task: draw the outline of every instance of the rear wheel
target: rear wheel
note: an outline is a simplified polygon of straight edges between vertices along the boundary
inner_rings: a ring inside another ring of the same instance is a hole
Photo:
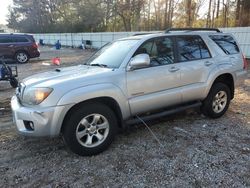
[[[106,149],[107,149],[114,139],[117,129],[117,120],[113,111],[107,106],[102,104],[96,103],[85,103],[82,105],[73,112],[65,123],[62,131],[64,140],[71,150],[75,153],[84,156],[94,155],[100,153]]]
[[[229,87],[225,84],[221,83],[215,83],[212,87],[207,97],[203,102],[203,104],[201,108],[202,113],[207,116],[213,118],[218,118],[222,116],[227,110],[229,106],[231,98],[231,95]]]
[[[22,64],[23,63],[27,63],[29,59],[29,57],[27,53],[23,51],[19,51],[21,52],[17,52],[15,56],[15,58],[16,62]]]

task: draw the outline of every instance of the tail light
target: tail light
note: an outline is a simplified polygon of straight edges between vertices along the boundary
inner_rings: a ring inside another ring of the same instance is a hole
[[[244,55],[242,54],[244,64],[243,62],[243,69],[247,69],[248,67],[248,63]]]
[[[38,47],[38,45],[34,42],[32,45],[33,48],[37,49]]]

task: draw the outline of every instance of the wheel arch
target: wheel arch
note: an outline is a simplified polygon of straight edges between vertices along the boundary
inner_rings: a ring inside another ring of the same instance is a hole
[[[210,89],[212,88],[215,83],[220,83],[218,82],[226,84],[229,88],[231,92],[231,99],[235,98],[234,97],[234,89],[235,91],[234,80],[233,75],[229,73],[224,73],[222,74],[218,76],[217,76],[212,85]]]
[[[21,52],[25,52],[28,56],[29,59],[30,57],[30,55],[28,51],[24,49],[19,49],[15,52],[14,57],[15,58],[17,54],[17,53]]]
[[[109,107],[115,114],[117,118],[118,124],[118,128],[122,129],[123,128],[124,128],[122,113],[119,105],[117,101],[111,97],[97,97],[95,98],[89,99],[78,103],[73,106],[69,109],[64,117],[61,128],[60,132],[62,132],[65,126],[67,120],[74,111],[80,108],[84,105],[88,105],[92,103],[92,104],[95,103],[103,104]]]

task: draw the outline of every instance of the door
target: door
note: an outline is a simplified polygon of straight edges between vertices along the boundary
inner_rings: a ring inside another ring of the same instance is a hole
[[[5,57],[3,58],[8,58],[13,57],[13,51],[14,47],[13,49],[14,46],[12,42],[12,38],[9,36],[0,36],[0,58]]]
[[[178,53],[177,56],[179,64],[181,67],[180,75],[181,74],[182,97],[182,101],[185,102],[201,99],[204,93],[206,86],[206,82],[208,78],[209,74],[212,70],[216,66],[206,45],[200,36],[176,36],[176,44]]]
[[[149,55],[151,60],[150,67],[138,69],[132,71],[128,71],[126,76],[127,82],[127,89],[130,107],[133,115],[142,113],[172,105],[177,104],[181,102],[181,94],[178,89],[180,82],[180,70],[179,65],[175,64],[174,51],[173,39],[169,37],[159,37],[147,41],[139,47],[134,56],[138,54],[145,53]]]

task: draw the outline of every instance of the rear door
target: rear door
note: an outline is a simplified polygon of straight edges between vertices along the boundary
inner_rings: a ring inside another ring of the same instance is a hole
[[[205,90],[206,84],[209,74],[212,70],[216,66],[206,45],[200,36],[196,35],[187,35],[185,36],[176,36],[176,42],[178,54],[177,56],[179,64],[181,68],[181,75],[182,97],[182,102],[187,102],[189,101],[201,99]]]
[[[147,41],[138,48],[134,55],[145,53],[149,54],[151,60],[150,67],[144,68],[139,69],[127,72],[127,88],[131,112],[133,115],[141,113],[150,111],[164,107],[180,103],[181,101],[181,92],[179,91],[180,81],[180,70],[178,66],[175,62],[174,53],[174,42],[173,38],[169,37],[156,37],[158,38],[151,39]]]
[[[24,36],[13,36],[13,41],[15,44],[13,47],[13,51],[17,52],[17,51],[21,50],[19,51],[23,50],[29,52],[29,47],[32,47],[30,41]]]
[[[0,36],[0,57],[2,57],[9,58],[13,56],[13,47],[14,47],[12,39],[10,36]]]

